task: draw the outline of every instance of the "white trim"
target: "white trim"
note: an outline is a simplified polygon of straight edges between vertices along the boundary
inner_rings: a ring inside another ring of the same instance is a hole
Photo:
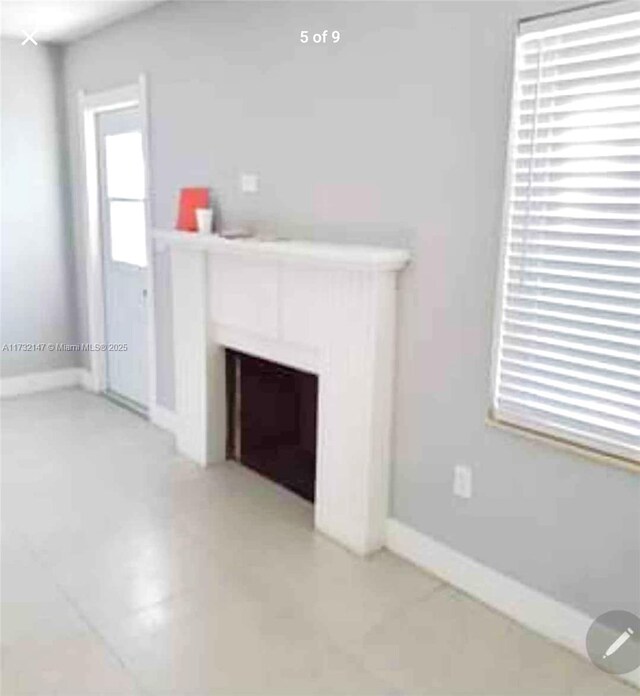
[[[588,660],[585,643],[585,637],[593,619],[589,616],[479,562],[423,534],[395,519],[389,518],[386,527],[386,545],[391,551],[433,574],[546,638],[565,647]],[[640,667],[633,672],[619,677],[640,687]]]
[[[66,368],[54,370],[29,373],[0,379],[0,398],[6,398],[69,387],[86,386],[89,376],[89,372],[82,368]]]
[[[503,196],[501,216],[498,266],[495,280],[492,334],[490,386],[490,410],[494,410],[496,403],[496,396],[498,389],[499,359],[501,352],[503,301],[506,278],[506,257],[508,245],[507,229],[510,209],[510,202],[508,192],[513,168],[512,148],[514,137],[514,126],[516,118],[515,109],[515,98],[516,72],[515,68],[518,46],[516,37],[512,43],[512,52],[510,57],[511,77],[508,135],[506,143],[504,174],[502,185]]]
[[[563,451],[582,456],[594,462],[618,468],[640,476],[640,466],[631,460],[586,447],[586,446],[570,441],[564,438],[556,438],[544,433],[497,419],[493,414],[489,413],[484,420],[486,425],[533,441],[540,442]]]
[[[83,184],[80,191],[85,255],[89,342],[99,344],[105,343],[104,283],[101,250],[102,238],[100,227],[100,215],[96,120],[97,114],[135,106],[140,110],[145,161],[146,198],[147,292],[148,409],[153,411],[156,401],[156,358],[154,270],[153,242],[151,236],[150,171],[149,116],[146,75],[140,74],[136,83],[111,90],[89,94],[81,90],[78,95],[79,122],[81,130],[81,167]],[[101,392],[106,389],[106,357],[103,351],[92,351],[90,355],[90,377],[87,384],[92,391]]]
[[[217,324],[215,330],[215,339],[217,343],[223,346],[300,370],[319,375],[320,369],[320,355],[318,350],[308,346],[287,342],[280,342],[244,329],[224,324]]]
[[[84,110],[98,113],[108,111],[124,109],[138,105],[140,101],[140,82],[109,90],[87,94],[81,91],[82,97],[82,105]]]
[[[548,32],[557,29],[563,33],[568,25],[587,25],[591,22],[597,22],[604,19],[614,19],[619,16],[638,13],[638,0],[614,0],[610,1],[594,2],[571,8],[567,8],[560,11],[523,19],[519,24],[520,33],[532,36],[539,32]]]
[[[94,375],[90,369],[83,369],[82,374],[82,381],[81,386],[86,390],[95,393],[100,393],[103,391],[100,387],[100,384],[96,380]]]
[[[152,234],[151,184],[150,147],[150,121],[148,101],[148,85],[146,75],[142,72],[139,77],[139,107],[142,126],[142,138],[145,168],[145,203],[147,266],[147,296],[146,300],[147,312],[147,320],[148,404],[149,414],[154,409],[161,408],[156,404],[157,394],[157,369],[156,346],[155,313],[155,283],[154,260],[154,244]]]
[[[576,450],[594,451],[604,456],[608,456],[612,459],[617,458],[636,465],[636,469],[640,463],[640,457],[637,449],[609,442],[594,440],[582,433],[568,429],[559,428],[549,424],[543,419],[538,419],[495,408],[490,415],[493,420],[507,425],[520,432],[524,430],[532,431],[548,442],[562,440],[567,444],[575,446]]]
[[[176,433],[176,416],[175,412],[157,404],[155,404],[153,408],[149,410],[149,417],[152,423],[161,428],[171,433]]]
[[[104,344],[104,289],[102,263],[100,255],[101,246],[99,212],[97,140],[96,133],[95,113],[89,105],[98,100],[98,95],[88,96],[81,90],[78,97],[78,112],[81,131],[81,170],[82,174],[81,199],[87,298],[88,326],[88,342]],[[95,391],[103,391],[106,385],[106,369],[105,356],[102,351],[91,351],[90,356],[90,370]]]
[[[323,268],[340,269],[354,271],[399,271],[410,261],[410,255],[407,249],[348,244],[333,244],[316,241],[266,239],[254,238],[224,238],[224,233],[207,235],[186,233],[181,231],[156,229],[151,233],[156,241],[193,251],[205,251],[211,255],[233,257],[239,259],[261,260]]]

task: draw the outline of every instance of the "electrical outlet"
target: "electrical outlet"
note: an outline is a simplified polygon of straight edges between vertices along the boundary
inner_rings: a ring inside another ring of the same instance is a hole
[[[472,471],[470,467],[458,465],[454,467],[453,494],[459,497],[467,499],[471,498],[472,494]]]
[[[242,192],[247,193],[257,193],[259,189],[259,179],[257,174],[243,173],[241,176],[241,188]]]

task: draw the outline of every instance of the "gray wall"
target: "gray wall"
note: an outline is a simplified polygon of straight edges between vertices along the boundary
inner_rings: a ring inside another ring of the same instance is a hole
[[[66,222],[66,195],[63,104],[61,79],[62,71],[60,49],[45,45],[22,47],[20,40],[2,39],[0,46],[1,126],[2,163],[1,168],[1,184],[2,200],[0,226],[1,267],[0,272],[1,315],[1,343],[72,343],[76,337],[75,323],[76,313],[73,297],[74,265],[71,228]],[[0,374],[4,377],[72,366],[78,361],[75,353],[44,351],[2,352],[0,356]]]
[[[411,245],[414,261],[401,282],[392,511],[398,519],[473,557],[593,616],[615,607],[640,611],[640,477],[487,426],[493,298],[499,239],[513,38],[518,18],[549,9],[550,3],[221,3],[189,2],[163,5],[71,47],[66,56],[68,98],[73,105],[77,89],[99,90],[134,81],[141,70],[149,74],[153,211],[156,226],[172,227],[179,186],[208,185],[215,187],[227,219],[260,218],[277,224],[286,234]],[[159,255],[159,397],[167,407],[173,403],[166,257]],[[451,497],[453,465],[470,464],[475,470],[474,497],[467,502]],[[299,30],[341,29],[343,40],[336,46],[299,45]],[[237,192],[241,171],[260,172],[263,190],[256,199]],[[77,123],[71,118],[72,146],[77,140]]]

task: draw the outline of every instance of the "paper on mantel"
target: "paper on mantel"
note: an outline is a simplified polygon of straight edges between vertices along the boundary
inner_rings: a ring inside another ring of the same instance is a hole
[[[233,239],[236,238],[253,238],[255,237],[254,233],[245,229],[239,228],[233,228],[229,229],[224,229],[219,232],[220,237],[223,238]]]

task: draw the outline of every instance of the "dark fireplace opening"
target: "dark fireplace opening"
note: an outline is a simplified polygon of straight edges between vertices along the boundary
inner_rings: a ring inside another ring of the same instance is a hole
[[[315,499],[317,397],[318,379],[315,375],[232,350],[226,349],[227,414],[227,456],[258,472],[310,501]]]

